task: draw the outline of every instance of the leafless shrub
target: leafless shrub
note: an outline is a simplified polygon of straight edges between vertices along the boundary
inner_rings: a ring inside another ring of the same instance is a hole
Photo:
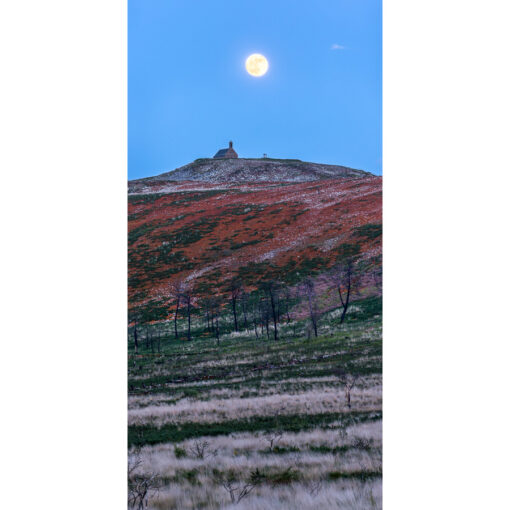
[[[309,493],[312,497],[316,497],[322,490],[323,486],[323,483],[321,479],[310,482],[307,487],[308,494]]]
[[[235,486],[233,481],[227,480],[229,481],[222,481],[222,485],[224,489],[228,492],[232,503],[236,503],[236,493],[238,490],[238,486]]]
[[[251,473],[249,481],[243,485],[236,484],[233,480],[222,480],[221,482],[223,487],[229,494],[232,503],[237,504],[244,498],[249,495],[254,488],[261,483],[264,478],[257,467],[257,469]]]
[[[149,496],[158,491],[158,482],[156,473],[144,474],[136,473],[137,469],[141,466],[142,462],[139,456],[140,450],[136,449],[133,455],[129,457],[128,466],[128,503],[129,507],[138,510],[143,510],[144,507],[147,508],[149,500]]]
[[[265,439],[269,444],[269,448],[272,453],[273,449],[281,438],[282,438],[282,432],[278,431],[276,432],[270,433],[266,435]]]
[[[149,496],[158,490],[156,474],[152,474],[148,475],[135,475],[129,478],[128,485],[129,494],[128,497],[128,503],[131,509],[143,510],[144,507],[147,508],[149,500]]]
[[[199,459],[204,459],[213,456],[217,456],[217,450],[210,450],[210,444],[206,441],[195,441],[190,449],[192,455]]]
[[[343,368],[339,368],[335,371],[340,383],[344,386],[347,407],[350,408],[351,406],[351,391],[356,383],[358,379],[359,375],[357,374],[348,374]]]

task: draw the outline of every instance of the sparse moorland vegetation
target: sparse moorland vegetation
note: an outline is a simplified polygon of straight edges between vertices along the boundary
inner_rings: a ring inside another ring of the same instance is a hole
[[[361,510],[382,508],[382,412],[381,237],[379,184],[370,178],[324,185],[315,183],[239,187],[223,185],[218,189],[195,189],[199,186],[169,182],[172,191],[140,194],[130,197],[128,367],[129,417],[129,504],[131,508],[166,509],[305,509],[330,508]]]
[[[381,440],[381,299],[375,296],[355,302],[341,325],[342,308],[333,309],[320,318],[317,338],[307,336],[308,319],[304,316],[281,325],[278,341],[262,336],[257,339],[251,326],[244,330],[239,320],[239,331],[235,331],[232,317],[226,314],[221,320],[229,324],[218,343],[200,316],[194,316],[191,325],[192,341],[175,337],[172,322],[160,326],[160,351],[153,352],[143,333],[138,355],[134,354],[133,327],[129,339],[129,452],[141,462],[136,469],[138,480],[149,479],[156,489],[148,497],[148,508],[160,509],[281,508],[347,508],[360,509],[381,508],[382,453]],[[356,374],[357,379],[350,391],[350,403],[345,399],[345,374]],[[186,317],[178,318],[178,329],[186,330]]]

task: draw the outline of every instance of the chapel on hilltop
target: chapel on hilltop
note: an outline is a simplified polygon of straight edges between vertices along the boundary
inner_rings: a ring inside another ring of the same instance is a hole
[[[238,158],[238,154],[236,152],[233,148],[233,143],[231,140],[229,143],[229,148],[227,149],[221,149],[215,154],[214,159],[223,159],[234,158]]]

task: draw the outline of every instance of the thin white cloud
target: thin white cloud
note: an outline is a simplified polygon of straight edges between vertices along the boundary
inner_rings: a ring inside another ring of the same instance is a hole
[[[345,49],[345,46],[337,44],[338,43],[334,43],[333,45],[332,43],[331,50],[341,50]]]

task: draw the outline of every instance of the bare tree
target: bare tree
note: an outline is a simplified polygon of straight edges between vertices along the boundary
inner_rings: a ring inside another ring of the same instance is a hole
[[[249,294],[243,289],[241,295],[241,305],[243,314],[244,322],[244,330],[248,329],[248,317],[247,319],[248,312],[249,298]]]
[[[134,338],[135,354],[138,354],[139,345],[138,342],[138,337],[137,324],[135,321],[134,330]]]
[[[183,301],[186,307],[187,323],[187,340],[191,342],[191,305],[193,294],[193,288],[191,284],[186,284],[183,288],[181,295]]]
[[[330,273],[333,281],[337,290],[342,308],[342,314],[340,320],[340,324],[343,324],[350,303],[350,299],[353,293],[357,290],[357,286],[359,282],[359,275],[357,269],[357,265],[353,257],[349,257],[343,262],[335,266]]]
[[[303,283],[300,288],[305,297],[309,313],[311,323],[316,339],[318,336],[318,323],[320,315],[317,302],[317,297],[315,289],[315,283],[311,278],[307,278]]]
[[[174,321],[174,327],[175,339],[178,339],[178,331],[177,324],[178,314],[184,288],[184,284],[182,280],[178,279],[170,285],[170,294],[173,298],[175,302]]]
[[[135,311],[131,313],[131,318],[133,325],[133,332],[134,342],[135,354],[138,354],[139,350],[139,329],[140,315],[139,311]]]
[[[158,324],[155,325],[157,338],[157,350],[158,354],[161,354],[161,340],[162,328],[163,326],[159,324]]]
[[[212,302],[212,298],[208,297],[204,297],[199,301],[199,305],[204,311],[206,323],[206,331],[210,332],[213,331],[213,327],[211,325],[211,314]]]
[[[276,342],[278,339],[278,331],[279,309],[279,295],[281,291],[281,284],[274,280],[268,280],[270,281],[262,282],[261,286],[267,298],[272,319],[273,319],[274,339]]]
[[[236,332],[240,330],[238,328],[237,313],[237,308],[236,304],[243,291],[242,282],[238,279],[233,279],[230,283],[229,287],[231,303],[232,307],[234,322],[234,328]]]
[[[149,324],[146,324],[145,327],[145,350],[147,351],[149,350],[150,340],[150,331]]]
[[[155,351],[154,350],[154,328],[150,328],[150,340],[151,352],[153,355]]]
[[[265,327],[267,338],[270,341],[269,328],[269,322],[271,317],[271,313],[269,303],[267,299],[264,297],[259,300],[258,306],[258,310],[259,318],[263,330]]]
[[[253,303],[251,310],[251,316],[253,325],[255,332],[257,341],[259,337],[258,330],[257,326],[259,318],[259,309],[256,303]]]
[[[346,372],[344,368],[340,367],[335,370],[335,372],[340,382],[344,388],[347,407],[351,408],[351,391],[355,385],[359,377],[359,374],[350,374]]]

